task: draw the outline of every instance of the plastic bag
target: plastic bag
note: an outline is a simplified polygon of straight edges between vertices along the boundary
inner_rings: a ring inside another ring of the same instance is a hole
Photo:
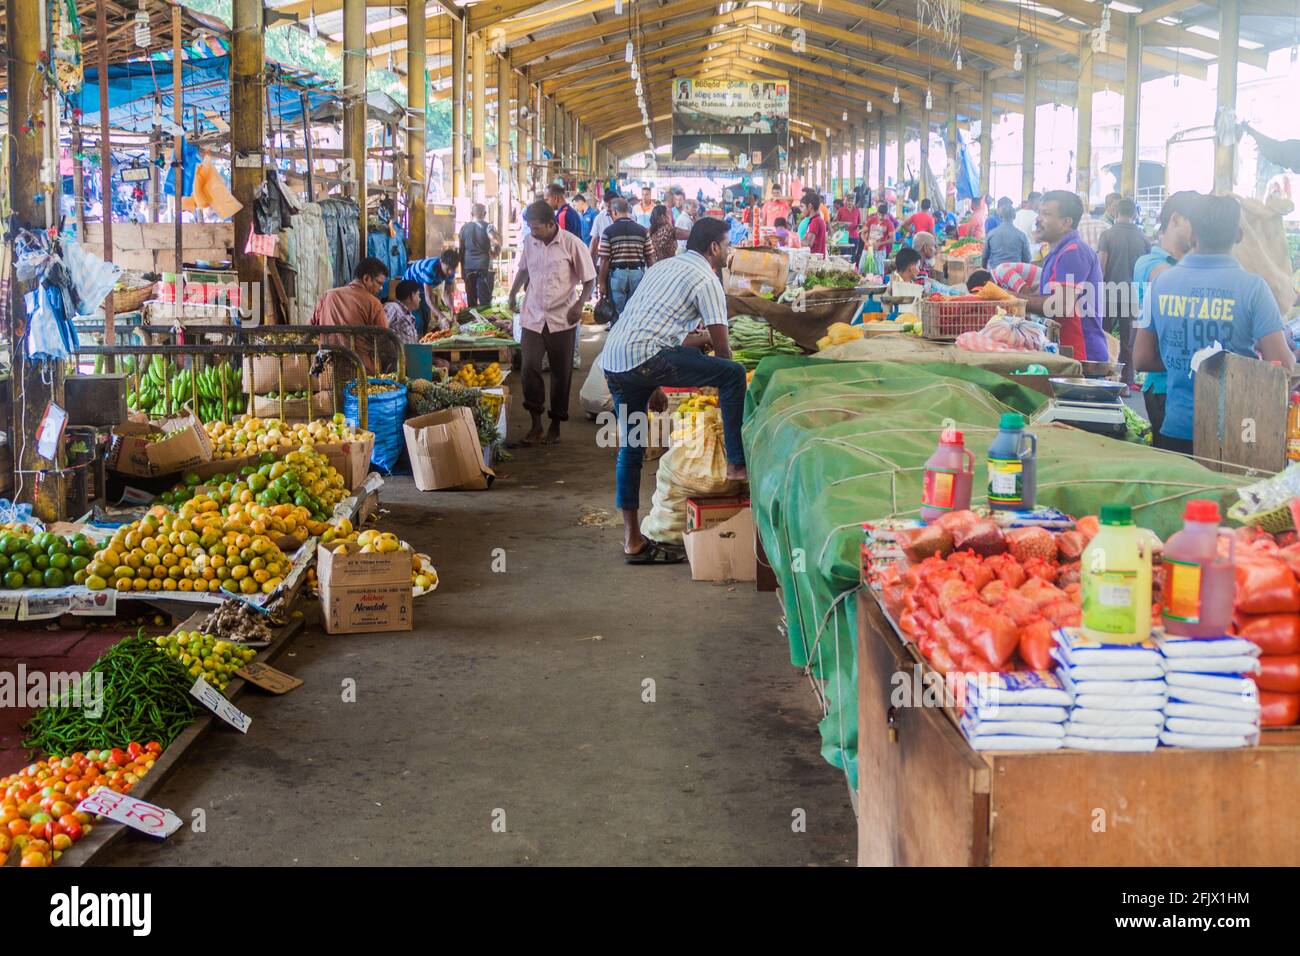
[[[1042,325],[999,312],[978,332],[967,332],[957,336],[956,346],[975,352],[1037,351],[1043,351],[1047,343],[1047,337]]]
[[[405,448],[405,440],[403,428],[407,403],[407,388],[400,385],[396,390],[376,394],[369,393],[367,399],[367,429],[375,434],[371,461],[375,468],[384,474],[390,474]],[[355,427],[359,427],[359,400],[356,394],[356,385],[352,382],[345,390],[344,413],[347,421]],[[390,380],[370,379],[374,384],[392,384]]]
[[[1261,670],[1255,677],[1255,682],[1262,691],[1293,693],[1300,692],[1300,655],[1287,655],[1283,656],[1263,656],[1259,660]]]
[[[642,518],[640,529],[642,534],[649,539],[665,544],[682,545],[687,519],[686,504],[687,492],[674,484],[672,479],[671,458],[676,449],[671,449],[660,461],[656,474],[656,486],[650,511]]]
[[[1018,635],[1011,621],[994,609],[977,600],[970,600],[950,608],[945,616],[945,620],[958,638],[966,642],[983,658],[996,668],[1006,662],[1018,647]]]
[[[1237,590],[1236,610],[1244,614],[1259,614],[1292,613],[1300,610],[1300,589],[1297,585],[1296,579],[1287,565],[1279,560],[1252,558],[1239,554],[1235,565]]]
[[[78,313],[82,315],[93,315],[110,293],[123,271],[122,267],[105,261],[73,238],[65,237],[63,241],[64,261],[70,278],[79,298]]]
[[[1300,616],[1287,613],[1278,614],[1248,615],[1239,617],[1237,621],[1237,635],[1253,642],[1267,655],[1291,655],[1300,653]]]
[[[705,495],[726,495],[735,493],[741,483],[726,477],[727,463],[725,453],[721,415],[715,408],[697,414],[685,424],[673,430],[671,455],[665,455],[661,468],[670,461],[670,475],[675,484],[692,494]]]
[[[1264,691],[1260,693],[1260,724],[1264,727],[1292,726],[1300,719],[1300,694]]]

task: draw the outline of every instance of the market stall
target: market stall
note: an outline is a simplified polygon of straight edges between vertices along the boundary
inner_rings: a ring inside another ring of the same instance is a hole
[[[1198,787],[1210,793],[1201,807],[1241,805],[1243,812],[1195,830],[1206,862],[1228,862],[1209,835],[1250,816],[1271,820],[1264,791],[1296,771],[1296,730],[1272,730],[1296,722],[1291,643],[1300,636],[1300,590],[1286,562],[1292,537],[1244,529],[1234,536],[1239,597],[1227,610],[1241,646],[1256,645],[1228,678],[1258,684],[1256,711],[1242,719],[1257,730],[1234,744],[1190,751],[1178,723],[1153,727],[1183,745],[1167,748],[1148,735],[1142,753],[1082,753],[1052,737],[1045,754],[976,749],[977,728],[959,728],[962,706],[919,705],[920,691],[929,672],[1053,669],[1056,634],[1079,625],[1079,552],[1096,524],[1079,523],[1078,539],[1070,515],[1096,515],[1102,505],[1121,503],[1162,542],[1181,526],[1188,500],[1215,502],[1219,511],[1269,528],[1294,478],[1253,486],[1180,457],[1070,428],[1036,425],[1036,502],[1071,532],[1061,550],[1043,527],[1025,534],[979,519],[983,535],[958,546],[940,530],[931,568],[948,553],[971,554],[971,575],[994,577],[989,561],[1040,581],[1032,636],[1012,631],[992,662],[923,632],[901,601],[912,579],[874,579],[862,570],[880,557],[879,540],[862,534],[865,522],[892,534],[898,552],[926,527],[919,519],[927,466],[943,429],[958,429],[978,460],[969,487],[990,488],[983,458],[1004,414],[1031,418],[1045,397],[986,370],[952,365],[857,362],[821,363],[789,358],[763,362],[750,386],[745,428],[755,528],[779,588],[793,664],[807,669],[823,705],[823,757],[845,771],[859,799],[863,860],[874,862],[1174,862],[1159,839],[1097,841],[1084,853],[1090,822],[1082,809],[1075,816],[1083,830],[1044,825],[1050,796],[1078,783],[1065,808],[1105,808],[1121,833],[1135,802],[1162,793],[1142,813],[1168,816],[1163,834],[1176,834],[1192,815],[1166,805]],[[1267,839],[1266,828],[1249,831],[1235,861],[1289,858]],[[1210,785],[1205,774],[1244,768],[1263,774],[1247,814],[1238,776]],[[1039,533],[1054,543],[1040,564],[1003,542],[1025,536],[1043,546]],[[926,559],[926,536],[897,570]],[[1256,574],[1269,574],[1279,593],[1263,592]],[[909,707],[896,696],[903,685],[918,692]],[[970,502],[983,510],[982,493]]]

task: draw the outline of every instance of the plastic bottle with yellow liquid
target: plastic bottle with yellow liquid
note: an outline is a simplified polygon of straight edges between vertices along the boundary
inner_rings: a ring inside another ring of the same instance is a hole
[[[1131,507],[1127,505],[1103,505],[1100,511],[1100,528],[1081,556],[1082,612],[1082,632],[1084,636],[1100,642],[1114,644],[1133,644],[1145,642],[1150,637],[1152,589],[1151,549],[1148,539],[1134,524]]]

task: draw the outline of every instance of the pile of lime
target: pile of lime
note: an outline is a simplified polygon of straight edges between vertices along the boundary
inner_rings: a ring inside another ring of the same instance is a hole
[[[83,584],[87,576],[87,568],[96,550],[96,545],[82,534],[67,537],[47,532],[37,532],[23,528],[6,528],[0,531],[0,581],[7,590],[48,587],[53,588],[73,584]]]

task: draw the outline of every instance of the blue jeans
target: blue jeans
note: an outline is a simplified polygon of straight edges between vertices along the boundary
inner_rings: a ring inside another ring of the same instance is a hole
[[[746,384],[746,371],[739,363],[706,355],[695,348],[680,346],[661,351],[638,367],[626,372],[605,372],[619,423],[620,446],[616,466],[616,507],[622,510],[638,510],[641,472],[645,449],[640,444],[632,445],[627,442],[630,415],[645,416],[650,396],[658,387],[718,387],[719,405],[723,421],[725,453],[729,464],[739,466],[745,462],[741,431]]]
[[[611,299],[618,313],[621,314],[645,274],[644,268],[631,269],[627,268],[610,269],[608,281]]]

